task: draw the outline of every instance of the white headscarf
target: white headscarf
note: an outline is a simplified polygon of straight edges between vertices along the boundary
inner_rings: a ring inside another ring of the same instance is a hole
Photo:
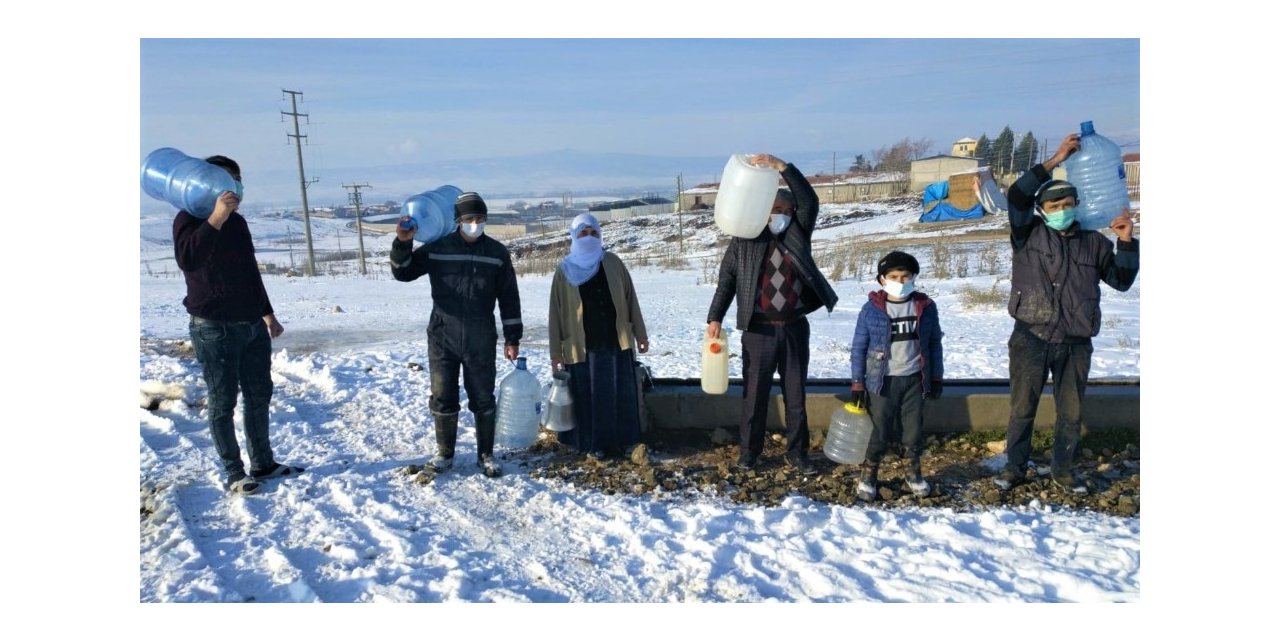
[[[597,219],[589,213],[583,213],[575,217],[571,223],[569,230],[571,245],[569,253],[562,261],[561,265],[568,280],[573,286],[579,286],[594,276],[597,272],[604,254],[602,239],[596,236],[577,237],[583,228],[590,227],[595,229],[598,235],[602,231]]]

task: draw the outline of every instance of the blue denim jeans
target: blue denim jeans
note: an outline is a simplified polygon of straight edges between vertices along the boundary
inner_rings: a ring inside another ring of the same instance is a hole
[[[235,434],[234,413],[238,392],[243,394],[243,417],[246,447],[252,471],[273,467],[274,459],[269,440],[269,406],[273,388],[271,377],[271,340],[264,321],[238,322],[213,321],[192,316],[189,326],[192,343],[208,389],[207,406],[211,436],[224,469],[229,477],[244,473],[244,466]]]

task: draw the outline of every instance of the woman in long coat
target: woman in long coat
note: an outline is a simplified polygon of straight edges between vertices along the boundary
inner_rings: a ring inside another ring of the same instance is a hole
[[[647,353],[649,345],[646,329],[630,274],[619,257],[603,249],[600,224],[592,214],[580,214],[570,224],[571,249],[555,272],[551,286],[548,320],[550,356],[554,370],[568,370],[570,392],[573,399],[575,428],[558,434],[560,442],[597,457],[627,454],[641,439],[635,353]]]

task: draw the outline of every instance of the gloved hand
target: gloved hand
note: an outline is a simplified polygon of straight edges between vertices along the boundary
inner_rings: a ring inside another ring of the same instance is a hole
[[[925,395],[927,399],[936,400],[941,396],[943,388],[943,381],[940,379],[932,379],[930,390]]]
[[[853,397],[852,402],[857,405],[861,406],[865,409],[869,408],[868,400],[869,395],[863,382],[853,382],[851,385],[851,392]]]

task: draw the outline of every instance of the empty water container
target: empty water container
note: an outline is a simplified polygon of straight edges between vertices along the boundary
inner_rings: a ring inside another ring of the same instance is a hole
[[[1094,230],[1107,228],[1113,218],[1130,205],[1121,150],[1114,142],[1095,132],[1092,121],[1081,122],[1080,149],[1065,160],[1064,164],[1068,179],[1077,189],[1078,201],[1076,218],[1082,228]]]
[[[872,420],[865,409],[860,405],[848,402],[834,412],[830,420],[823,449],[825,455],[833,461],[842,464],[861,464],[865,459],[873,427]]]
[[[447,235],[454,227],[453,203],[462,192],[459,188],[450,185],[443,186],[412,196],[405,201],[402,207],[402,214],[412,218],[416,227],[414,239],[421,243],[428,243]]]
[[[567,371],[559,371],[554,373],[552,382],[545,386],[542,417],[542,425],[555,432],[562,432],[572,430],[575,426],[573,414],[573,400],[568,383],[570,375]]]
[[[206,218],[213,212],[217,199],[224,191],[236,191],[235,179],[224,169],[198,158],[193,158],[174,148],[161,148],[149,153],[141,165],[141,188],[150,197],[164,201],[199,218]]]
[[[502,380],[498,390],[495,438],[495,444],[512,449],[527,448],[536,442],[539,427],[540,401],[540,386],[535,376],[527,370],[526,358],[519,356],[516,360],[516,368]]]
[[[714,219],[717,226],[727,234],[744,238],[755,238],[762,232],[768,223],[779,185],[779,174],[775,169],[750,164],[750,155],[736,154],[731,156],[726,164],[714,205],[715,212]]]

